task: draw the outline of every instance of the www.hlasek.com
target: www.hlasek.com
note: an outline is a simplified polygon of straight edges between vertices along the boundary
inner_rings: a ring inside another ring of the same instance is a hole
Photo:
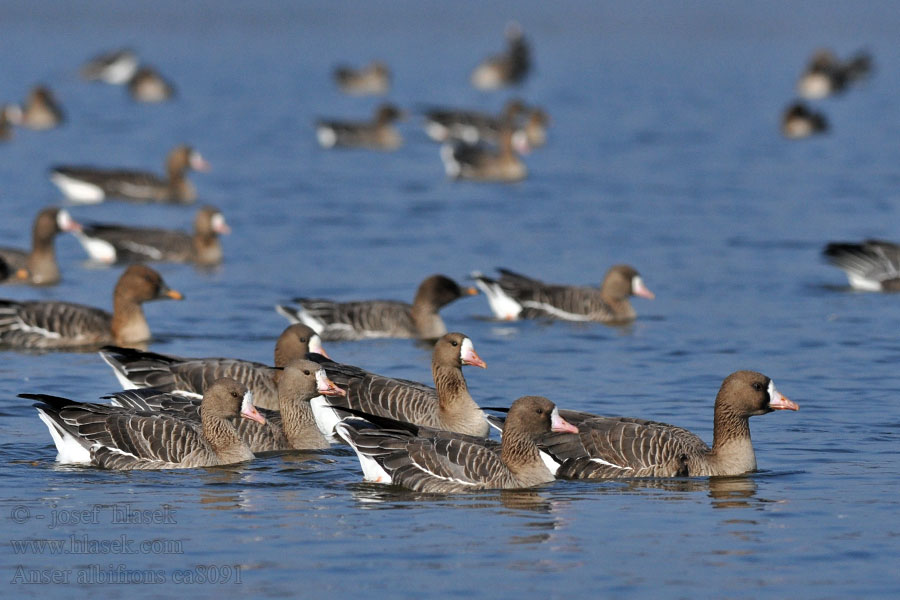
[[[176,569],[169,573],[160,569],[129,569],[123,564],[92,565],[75,569],[36,569],[19,565],[10,581],[11,584],[160,584],[168,583],[183,584],[242,584],[241,565],[199,565],[186,569]]]

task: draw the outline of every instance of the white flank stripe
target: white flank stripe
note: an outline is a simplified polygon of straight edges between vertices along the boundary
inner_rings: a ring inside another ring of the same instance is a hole
[[[535,308],[562,319],[573,321],[589,321],[591,320],[589,316],[572,313],[562,310],[549,304],[532,301],[523,301],[521,305],[532,308]]]
[[[608,466],[623,470],[635,470],[630,467],[626,467],[614,464],[599,458],[591,458],[589,461]]]
[[[475,486],[480,484],[477,482],[473,482],[445,476],[437,474],[431,471],[425,467],[417,463],[413,460],[411,460],[412,464],[422,471],[437,479],[463,484],[464,485]]]

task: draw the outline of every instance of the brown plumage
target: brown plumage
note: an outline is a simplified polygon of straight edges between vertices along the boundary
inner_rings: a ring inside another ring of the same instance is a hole
[[[403,116],[402,112],[394,106],[389,104],[383,104],[376,109],[373,120],[369,122],[320,120],[316,122],[316,130],[317,138],[321,146],[325,148],[341,147],[356,148],[363,148],[375,150],[394,150],[400,147],[403,142],[402,136],[392,124]]]
[[[900,291],[900,244],[881,240],[870,239],[859,243],[837,242],[829,243],[823,251],[824,258],[845,272],[852,287],[859,290],[873,291],[896,292]]]
[[[454,281],[442,275],[431,275],[420,284],[412,304],[390,300],[373,300],[341,303],[322,299],[296,298],[292,301],[299,304],[301,308],[279,305],[275,309],[292,322],[301,322],[311,327],[321,335],[323,340],[350,340],[372,338],[416,338],[430,340],[437,339],[448,331],[438,312],[440,308],[461,297],[479,293],[473,288],[462,288]]]
[[[22,110],[21,125],[29,129],[40,130],[52,129],[61,125],[65,121],[63,112],[51,90],[45,86],[39,85],[32,88]]]
[[[499,454],[494,442],[451,435],[434,435],[428,431],[420,437],[417,425],[407,425],[400,429],[384,429],[360,424],[353,420],[344,421],[337,426],[338,433],[357,451],[366,480],[380,483],[400,485],[423,493],[452,493],[483,489],[513,489],[530,487],[553,481],[555,477],[544,464],[535,441],[539,437],[552,431],[577,433],[577,429],[562,418],[552,402],[543,397],[527,396],[516,400],[510,409]]]
[[[19,282],[34,285],[52,285],[60,282],[60,274],[55,255],[55,237],[60,232],[77,232],[81,227],[65,209],[53,207],[40,210],[34,221],[32,232],[32,246],[30,252],[12,248],[0,248],[0,257],[9,267],[9,279],[3,283]]]
[[[73,303],[54,301],[28,301],[0,300],[0,345],[10,347],[26,349],[53,349],[95,346],[112,343],[123,344],[132,344],[150,340],[150,331],[141,306],[146,301],[169,298],[179,300],[183,297],[180,293],[169,288],[157,272],[143,265],[131,265],[120,277],[113,291],[113,314],[100,309]]]
[[[344,66],[340,66],[334,69],[333,78],[342,92],[351,95],[383,95],[389,92],[391,81],[391,75],[387,65],[379,61],[375,61],[360,69]]]
[[[175,93],[174,86],[163,78],[157,70],[150,66],[144,65],[137,70],[128,82],[127,87],[129,93],[132,99],[139,102],[154,103],[167,101],[174,97]]]
[[[482,144],[453,143],[442,146],[440,155],[448,177],[489,182],[517,182],[527,177],[527,168],[516,150],[525,151],[527,143],[524,134],[520,135],[511,123],[507,123],[502,126],[498,136],[498,149]]]
[[[513,320],[520,318],[551,318],[576,321],[592,321],[613,324],[625,323],[634,319],[636,314],[628,298],[633,295],[651,299],[655,296],[644,284],[637,270],[627,265],[614,265],[606,274],[600,288],[550,284],[501,268],[501,277],[495,280],[479,273],[475,274],[476,283],[484,292],[496,317],[500,319]]]
[[[40,401],[35,406],[50,431],[59,452],[57,459],[61,462],[89,463],[99,467],[118,470],[188,468],[224,465],[250,460],[255,456],[234,429],[231,419],[238,416],[264,423],[264,419],[252,405],[250,395],[245,386],[233,380],[221,378],[206,392],[200,407],[200,419],[194,422],[162,412],[143,412],[110,405],[83,403],[52,396],[25,394],[19,396]]]
[[[513,85],[521,84],[528,75],[531,67],[530,49],[521,29],[518,24],[512,23],[507,26],[506,33],[507,48],[503,53],[489,57],[480,63],[471,74],[470,81],[475,88],[485,91],[490,91]]]

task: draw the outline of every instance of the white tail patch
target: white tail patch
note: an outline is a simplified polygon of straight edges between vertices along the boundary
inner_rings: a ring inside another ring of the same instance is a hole
[[[317,139],[320,145],[325,148],[330,148],[334,147],[337,141],[337,135],[333,128],[328,126],[321,125],[316,128]]]
[[[361,452],[354,444],[349,432],[350,426],[343,424],[338,424],[336,430],[342,439],[353,448],[359,460],[365,481],[383,484],[392,484],[392,478],[388,472],[374,459]]]
[[[50,176],[51,180],[63,193],[68,198],[74,202],[87,203],[97,203],[102,202],[105,197],[105,193],[101,187],[91,183],[72,178],[61,173],[55,172]]]
[[[91,459],[90,451],[72,434],[61,427],[47,414],[42,409],[38,408],[39,417],[47,426],[58,452],[56,459],[59,462],[65,464],[91,464]]]
[[[496,318],[506,320],[518,320],[524,306],[504,292],[498,283],[494,282],[487,282],[480,278],[476,278],[476,285],[485,295],[488,300],[490,307]]]
[[[74,234],[86,252],[92,260],[107,264],[111,264],[115,262],[117,258],[117,252],[114,246],[101,238],[89,237],[80,231],[75,231]]]

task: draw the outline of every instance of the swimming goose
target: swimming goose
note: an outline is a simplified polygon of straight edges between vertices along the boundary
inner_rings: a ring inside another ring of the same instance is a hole
[[[872,68],[872,60],[870,55],[861,51],[846,61],[842,61],[829,50],[822,49],[815,52],[806,69],[797,82],[797,91],[800,96],[812,100],[818,100],[845,91],[850,84],[868,76]]]
[[[333,436],[335,426],[345,415],[335,410],[336,406],[345,407],[416,424],[476,436],[486,436],[490,430],[484,414],[471,397],[461,367],[467,365],[486,368],[486,363],[478,356],[470,339],[461,333],[448,333],[435,343],[432,360],[432,374],[436,389],[413,381],[390,378],[365,371],[354,366],[340,364],[311,355],[307,355],[323,366],[329,378],[347,392],[346,396],[327,399],[318,399],[310,403],[317,423],[325,436]]]
[[[160,73],[150,66],[144,65],[135,72],[128,82],[127,90],[134,101],[150,103],[156,103],[170,100],[176,94],[173,85],[165,80]]]
[[[35,218],[32,230],[32,247],[30,251],[11,248],[0,248],[0,257],[9,267],[11,277],[10,282],[22,282],[34,285],[52,285],[60,282],[60,274],[55,255],[54,242],[56,235],[61,232],[78,232],[81,226],[75,221],[65,209],[53,207],[42,209]]]
[[[47,426],[58,449],[57,462],[87,464],[113,470],[164,469],[206,467],[231,464],[254,459],[254,454],[237,433],[231,419],[238,416],[261,423],[266,421],[252,405],[252,396],[243,385],[233,380],[224,378],[214,383],[205,394],[200,409],[201,418],[194,422],[163,412],[142,412],[104,404],[82,403],[58,397],[39,394],[20,394],[21,397],[40,401],[35,404],[41,419]]]
[[[207,387],[222,376],[232,378],[247,386],[253,394],[256,406],[264,409],[277,410],[279,406],[278,395],[278,381],[281,371],[277,370],[294,360],[303,357],[309,352],[325,355],[319,336],[310,328],[302,324],[287,326],[276,342],[274,352],[274,369],[265,364],[243,360],[227,358],[184,358],[108,345],[100,350],[100,357],[112,368],[117,379],[124,389],[153,388],[161,391],[199,398]]]
[[[437,339],[448,331],[438,312],[440,308],[461,297],[478,293],[475,288],[461,288],[456,282],[442,275],[431,275],[420,284],[412,304],[399,301],[375,300],[340,303],[323,299],[294,298],[293,302],[300,304],[299,308],[282,305],[276,306],[276,310],[292,322],[301,322],[311,327],[325,340],[352,340],[372,338],[416,338],[430,340]]]
[[[82,166],[57,166],[52,168],[50,178],[71,201],[85,203],[98,203],[107,198],[118,198],[126,200],[179,203],[190,203],[196,199],[195,189],[186,176],[187,170],[204,171],[209,170],[209,165],[198,151],[186,145],[181,145],[174,148],[168,155],[166,162],[166,177],[160,177],[152,173],[132,170],[100,169]]]
[[[193,234],[180,231],[152,228],[144,228],[110,224],[86,224],[74,234],[85,250],[93,260],[105,263],[143,261],[191,262],[205,266],[221,263],[223,256],[218,234],[230,234],[230,229],[221,212],[215,207],[205,206],[198,211],[195,218]]]
[[[527,169],[519,154],[527,151],[527,139],[521,135],[517,135],[510,124],[505,124],[499,134],[499,145],[496,150],[485,144],[472,145],[461,142],[443,144],[440,154],[447,175],[452,178],[480,181],[507,182],[517,182],[527,177]]]
[[[132,344],[150,340],[150,331],[141,306],[144,301],[169,298],[179,300],[183,298],[180,293],[169,288],[157,272],[143,265],[131,265],[120,277],[113,291],[113,313],[83,305],[58,301],[19,301],[0,299],[0,346],[24,349],[46,349],[94,346],[111,343]]]
[[[32,88],[22,110],[21,125],[29,129],[40,130],[52,129],[61,125],[64,121],[64,115],[54,95],[49,88],[39,85]]]
[[[791,139],[800,139],[808,137],[815,134],[827,132],[829,128],[827,120],[823,113],[811,110],[808,106],[801,102],[794,102],[786,108],[783,114],[781,124],[781,131],[784,137]]]
[[[451,436],[418,436],[419,428],[415,425],[408,425],[403,429],[384,429],[361,426],[354,419],[338,423],[337,431],[357,453],[366,480],[377,483],[399,485],[419,492],[432,493],[453,493],[484,489],[514,489],[531,487],[553,481],[555,477],[544,464],[535,441],[541,435],[551,432],[576,434],[579,430],[561,417],[555,405],[543,396],[525,396],[515,401],[509,411],[499,454],[489,439],[482,442]]]
[[[318,428],[310,406],[310,400],[320,396],[339,396],[346,393],[331,382],[320,365],[308,360],[299,359],[289,362],[283,369],[278,380],[278,410],[259,409],[266,421],[264,425],[242,420],[233,423],[238,433],[254,453],[285,450],[325,449],[331,445]],[[103,397],[111,400],[113,404],[143,411],[163,411],[194,421],[199,421],[201,400],[174,393],[161,392],[153,387],[114,393]]]
[[[334,69],[333,77],[341,92],[352,95],[384,95],[390,90],[391,76],[389,69],[383,62],[374,61],[368,65],[360,69],[344,66],[340,66]]]
[[[477,285],[485,294],[497,319],[514,320],[521,318],[552,318],[575,321],[591,321],[612,324],[619,324],[633,320],[636,314],[628,299],[632,295],[650,299],[655,296],[645,285],[639,274],[633,267],[626,265],[614,265],[606,274],[600,288],[549,284],[500,268],[501,277],[496,280],[477,273],[473,274]]]
[[[750,371],[736,371],[724,380],[715,399],[713,444],[711,449],[696,435],[682,428],[662,423],[626,417],[607,417],[572,411],[562,411],[562,416],[578,428],[578,435],[546,435],[538,440],[539,447],[559,463],[556,477],[589,479],[645,477],[734,476],[756,471],[757,465],[749,428],[749,417],[779,410],[798,410],[798,406],[780,394],[771,379],[761,373]]]
[[[525,104],[519,99],[512,99],[507,102],[498,116],[473,110],[441,109],[436,108],[428,110],[424,114],[426,134],[434,141],[443,142],[451,140],[457,140],[470,144],[476,144],[480,142],[497,142],[503,124],[507,122],[515,123],[519,116],[523,114],[528,110]]]
[[[138,64],[138,58],[133,50],[126,48],[99,54],[88,61],[81,67],[80,74],[83,79],[90,81],[101,81],[113,85],[122,85],[128,82],[137,70]]]
[[[0,107],[0,141],[7,141],[13,138],[14,134],[13,126],[22,124],[22,111],[18,106],[10,104]]]
[[[893,292],[900,291],[900,245],[886,241],[870,239],[860,243],[831,242],[823,250],[824,257],[832,264],[845,271],[851,287],[861,290]]]
[[[470,78],[471,83],[475,88],[485,91],[496,90],[505,87],[522,83],[529,73],[531,65],[529,46],[519,25],[515,23],[511,23],[506,30],[507,49],[504,53],[487,58],[475,68]]]
[[[383,104],[376,109],[373,121],[369,122],[339,121],[318,120],[316,124],[316,133],[318,141],[323,148],[343,147],[354,148],[364,148],[378,150],[394,150],[402,146],[403,140],[393,123],[403,115],[397,108],[389,104]]]

